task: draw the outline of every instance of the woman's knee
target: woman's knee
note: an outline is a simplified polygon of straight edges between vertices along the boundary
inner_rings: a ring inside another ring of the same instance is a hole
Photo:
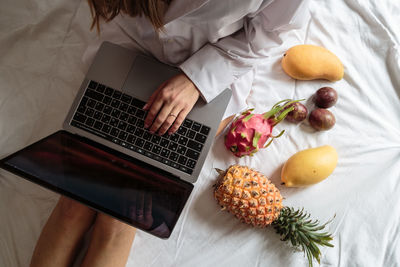
[[[95,227],[97,232],[101,237],[101,239],[106,240],[112,240],[116,238],[120,238],[122,236],[129,237],[127,236],[132,236],[135,234],[136,230],[135,228],[109,216],[104,214],[98,213],[95,224]]]
[[[62,217],[62,220],[67,223],[72,222],[81,222],[87,220],[93,220],[96,213],[94,210],[76,201],[66,197],[62,196],[61,196],[58,203],[56,207],[57,213],[58,216]]]

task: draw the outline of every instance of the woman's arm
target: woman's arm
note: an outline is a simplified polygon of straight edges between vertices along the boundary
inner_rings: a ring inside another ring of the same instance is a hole
[[[271,49],[282,44],[281,33],[300,27],[308,16],[307,9],[307,0],[275,0],[275,1],[262,4],[256,13],[247,14],[243,29],[212,44],[210,43],[204,46],[179,66],[185,75],[173,78],[160,86],[150,99],[146,107],[149,111],[145,123],[153,133],[159,129],[159,134],[164,134],[169,127],[169,133],[175,132],[178,128],[201,94],[205,101],[209,102],[243,75],[249,71],[262,60],[268,57]]]

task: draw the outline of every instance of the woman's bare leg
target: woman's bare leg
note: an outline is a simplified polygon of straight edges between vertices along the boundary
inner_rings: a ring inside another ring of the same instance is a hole
[[[35,248],[31,261],[31,267],[41,266],[39,267],[55,266],[59,267],[70,266],[74,259],[75,255],[85,233],[87,232],[94,220],[96,213],[95,211],[71,199],[61,196],[57,204],[44,227]]]
[[[86,255],[82,263],[82,267],[97,267],[106,266],[121,267],[125,266],[128,258],[133,241],[136,232],[135,228],[130,226],[104,214],[98,213],[93,229],[92,238]]]

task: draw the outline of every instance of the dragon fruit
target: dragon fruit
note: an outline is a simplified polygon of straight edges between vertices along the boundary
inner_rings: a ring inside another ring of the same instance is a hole
[[[284,119],[290,111],[294,110],[293,106],[289,107],[290,104],[301,101],[302,100],[282,100],[274,105],[270,110],[262,114],[255,114],[251,112],[255,109],[250,109],[244,112],[234,120],[230,127],[228,132],[225,137],[225,145],[235,156],[240,157],[247,155],[251,156],[261,148],[265,148],[270,145],[273,139],[280,137],[284,132],[284,130],[275,136],[272,135],[272,131],[275,125]],[[269,137],[271,139],[265,146],[265,144]],[[285,103],[282,106],[281,103]]]

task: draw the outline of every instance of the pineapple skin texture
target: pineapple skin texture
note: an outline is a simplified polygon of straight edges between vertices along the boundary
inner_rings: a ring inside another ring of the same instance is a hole
[[[279,191],[273,183],[264,175],[245,166],[233,165],[226,170],[225,174],[221,174],[215,186],[214,196],[220,206],[231,213],[237,218],[244,223],[263,228],[269,225],[279,217],[282,206],[282,197]]]

